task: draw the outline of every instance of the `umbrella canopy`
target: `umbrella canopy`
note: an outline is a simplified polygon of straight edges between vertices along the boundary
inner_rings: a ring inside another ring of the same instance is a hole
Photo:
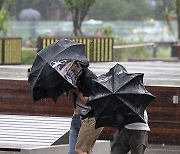
[[[148,104],[155,98],[152,94],[147,91],[143,85],[143,74],[139,73],[137,73],[129,74],[124,67],[119,64],[117,64],[112,68],[110,69],[108,73],[99,76],[95,81],[96,89],[95,87],[96,92],[95,94],[90,96],[87,105],[90,105],[93,109],[96,120],[96,128],[104,126],[109,126],[118,127],[122,121],[121,122],[123,116],[123,120],[124,118],[123,125],[124,125],[135,122],[145,122],[144,119],[144,111]]]
[[[31,8],[26,8],[28,9],[24,9],[20,12],[19,17],[20,20],[29,21],[36,21],[40,19],[41,17],[41,13],[40,15],[39,11],[36,10]]]
[[[79,43],[64,39],[61,40],[53,43],[47,47],[38,52],[29,75],[28,81],[30,85],[34,101],[35,100],[36,101],[43,98],[51,98],[55,101],[57,100],[59,95],[60,95],[64,92],[69,90],[71,88],[76,87],[76,82],[78,78],[81,74],[84,68],[88,66],[89,64],[88,60],[86,59],[85,52],[85,45]]]

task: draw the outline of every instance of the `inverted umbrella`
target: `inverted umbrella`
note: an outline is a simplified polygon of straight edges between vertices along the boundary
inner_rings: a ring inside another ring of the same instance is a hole
[[[143,84],[143,74],[139,73],[133,73],[129,74],[124,67],[119,64],[116,64],[115,66],[110,69],[108,73],[101,75],[95,80],[96,88],[95,87],[96,92],[95,94],[90,96],[87,105],[90,105],[92,107],[96,120],[96,128],[104,126],[109,126],[118,127],[118,125],[122,125],[121,121],[118,120],[122,118],[118,118],[123,116],[123,126],[124,125],[135,122],[145,122],[144,119],[144,111],[148,104],[155,98],[151,93],[146,90]]]
[[[30,85],[33,97],[35,101],[39,100],[43,98],[51,98],[55,101],[57,100],[59,95],[60,95],[64,92],[74,87],[76,87],[76,82],[78,78],[83,70],[83,69],[89,65],[87,58],[86,60],[85,51],[85,46],[82,44],[68,40],[64,39],[61,40],[53,43],[47,47],[38,52],[34,62],[29,76],[28,81]]]

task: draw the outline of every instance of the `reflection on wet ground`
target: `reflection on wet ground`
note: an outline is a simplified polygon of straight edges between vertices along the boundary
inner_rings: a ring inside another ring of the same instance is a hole
[[[163,144],[161,145],[149,144],[147,150],[146,148],[145,154],[179,154],[180,152],[180,146],[165,145]]]
[[[123,65],[127,70],[130,73],[144,73],[144,84],[147,85],[176,86],[180,86],[180,63],[178,62],[172,63],[174,62],[164,62],[159,61],[155,62],[119,62],[119,64]],[[30,65],[1,65],[0,68],[0,79],[6,79],[23,80],[27,80],[27,69],[32,66]],[[90,64],[89,68],[93,71],[98,75],[100,75],[107,72],[110,68],[114,66],[117,62],[102,62],[100,63],[90,63]]]

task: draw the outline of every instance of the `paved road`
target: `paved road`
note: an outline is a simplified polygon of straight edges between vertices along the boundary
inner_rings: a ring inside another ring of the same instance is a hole
[[[174,86],[180,86],[180,62],[174,62],[176,63],[170,62],[153,61],[149,62],[119,62],[119,64],[123,65],[127,70],[130,73],[144,73],[144,84],[147,85],[155,85]],[[27,69],[32,66],[28,65],[1,65],[0,68],[0,79],[10,79],[23,80],[27,80]],[[98,75],[105,73],[118,62],[102,62],[100,63],[90,63],[90,67],[88,67]]]

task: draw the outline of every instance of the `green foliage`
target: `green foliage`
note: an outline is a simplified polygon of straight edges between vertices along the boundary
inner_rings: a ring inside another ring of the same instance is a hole
[[[114,55],[113,57],[114,61],[126,61],[130,58],[139,58],[137,59],[141,58],[143,59],[146,58],[152,58],[152,50],[147,50],[146,48],[142,47],[137,47],[135,48],[119,49],[115,49],[114,51]]]
[[[152,58],[153,54],[153,48],[139,47],[132,47],[134,48],[129,48],[115,49],[114,51],[114,55],[113,57],[114,61],[126,61],[130,58]],[[123,38],[117,37],[115,39],[115,44],[120,45],[124,45],[129,44],[129,43],[122,39]],[[136,42],[139,43],[143,43],[141,42]]]
[[[66,7],[71,10],[74,9],[81,9],[88,8],[95,3],[96,0],[63,0],[63,2],[65,6]]]
[[[0,0],[0,32],[4,32],[2,33],[6,35],[8,28],[5,24],[5,23],[7,20],[9,16],[9,11],[11,7],[11,5],[13,1],[14,0],[5,0],[7,1],[3,0]]]
[[[37,53],[37,51],[28,50],[24,50],[23,52],[22,50],[22,64],[33,64],[33,62]]]
[[[5,11],[3,7],[0,11],[0,31],[1,31],[5,34],[6,34],[8,29],[6,29],[8,28],[4,25],[8,17],[8,12],[6,10]]]
[[[90,9],[86,17],[89,19],[110,20],[143,20],[149,18],[154,18],[160,20],[164,19],[163,12],[164,8],[163,7],[163,2],[164,0],[156,0],[156,5],[153,6],[148,3],[146,3],[146,0],[14,0],[13,6],[12,7],[10,11],[12,18],[17,18],[20,11],[25,8],[32,8],[37,10],[41,13],[42,17],[41,19],[44,20],[70,20],[70,16],[71,12],[69,11],[68,13],[68,9],[71,10],[70,8],[87,8],[87,6],[91,5],[92,7]],[[174,10],[174,7],[172,7],[172,3],[169,3],[173,0],[165,0],[168,5],[170,5]],[[92,6],[94,3],[97,4]],[[4,0],[7,1],[9,0]]]
[[[158,50],[157,54],[157,58],[171,58],[171,48],[169,47],[170,48],[164,47],[159,47]]]
[[[143,0],[99,0],[97,4],[95,5],[93,5],[88,14],[89,18],[100,20],[118,20],[116,19],[123,20],[141,20],[151,16],[153,14],[152,9],[152,7]]]
[[[149,58],[153,58],[153,54],[154,50],[153,47],[133,47],[135,48],[118,49],[114,49],[114,50],[113,54],[114,53],[113,57],[114,61],[126,61],[130,58],[139,58],[137,59],[141,58],[144,59]],[[157,49],[157,58],[170,58],[171,56],[171,51],[170,47],[166,48],[168,47],[159,46]],[[116,37],[115,40],[115,45],[124,45],[129,44],[128,42],[124,40],[120,37]],[[135,42],[138,43],[144,43],[142,42]]]
[[[101,35],[104,36],[112,36],[113,30],[111,26],[102,26],[104,27],[100,28]]]
[[[82,23],[86,16],[89,9],[96,1],[97,0],[63,0],[65,7],[67,7],[70,11],[72,16],[73,24],[73,31],[75,36],[82,35],[82,33],[81,29]]]

